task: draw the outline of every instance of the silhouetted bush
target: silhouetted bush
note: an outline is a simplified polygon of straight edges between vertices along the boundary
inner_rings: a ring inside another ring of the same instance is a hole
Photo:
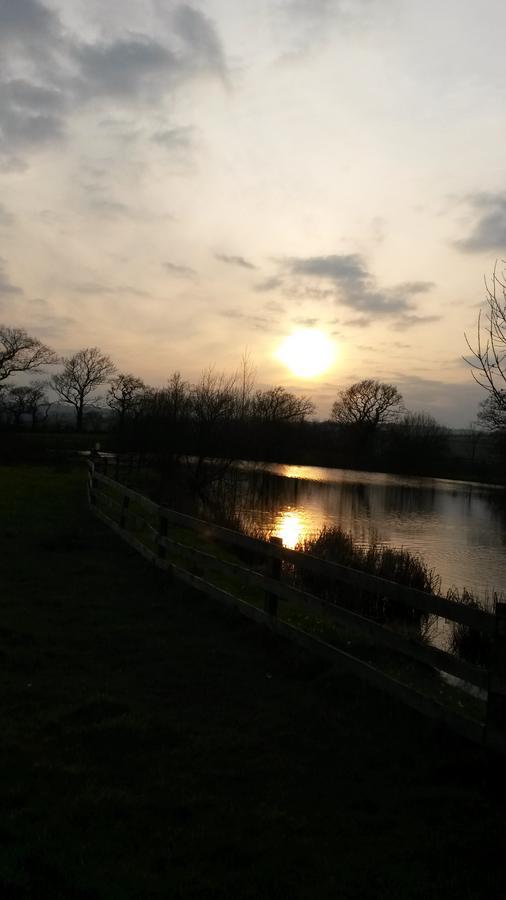
[[[458,657],[472,664],[487,667],[489,664],[493,637],[467,625],[454,622],[451,626],[448,649]],[[461,592],[452,587],[447,593],[447,598],[462,603],[471,608],[489,612],[494,610],[498,597],[496,593],[490,598],[481,599],[465,588]]]
[[[439,593],[441,578],[419,557],[404,549],[394,549],[374,544],[366,549],[357,545],[350,534],[335,526],[326,526],[316,537],[305,539],[297,549],[314,556],[405,585],[427,593]],[[425,635],[436,618],[405,604],[391,599],[381,594],[363,590],[302,569],[296,577],[300,586],[382,623],[396,622],[413,626]]]

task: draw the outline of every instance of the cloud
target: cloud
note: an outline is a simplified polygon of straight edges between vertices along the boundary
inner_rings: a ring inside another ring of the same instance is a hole
[[[14,223],[15,219],[14,215],[8,211],[4,205],[0,202],[0,226],[5,227],[9,227]]]
[[[161,265],[170,273],[183,278],[194,279],[199,276],[196,270],[188,266],[175,264],[170,262],[165,262]]]
[[[311,328],[317,324],[319,320],[317,317],[298,317],[293,319],[293,322],[304,327]]]
[[[0,258],[0,295],[19,295],[23,294],[23,290],[19,286],[13,285],[5,271],[5,261]]]
[[[258,292],[267,292],[283,287],[283,282],[282,278],[274,276],[263,280],[264,281],[259,282],[254,286],[254,290]]]
[[[97,97],[126,98],[130,99],[146,95],[150,96],[163,94],[168,88],[179,68],[176,56],[172,51],[155,40],[144,35],[137,35],[124,39],[120,39],[108,44],[100,43],[77,46],[74,51],[74,56],[79,66],[81,79],[80,90],[83,97],[88,99]]]
[[[185,151],[191,149],[195,130],[193,127],[175,127],[167,129],[160,130],[152,134],[151,141],[163,147],[168,151],[181,150]]]
[[[35,41],[39,45],[44,42],[54,39],[58,36],[60,29],[59,19],[55,13],[37,0],[1,0],[0,9],[1,28],[0,33],[0,41],[3,45],[16,43],[23,47]]]
[[[207,71],[220,77],[225,84],[229,81],[223,48],[216,30],[211,20],[198,10],[186,5],[181,5],[175,10],[173,22],[176,33],[185,41],[190,52],[187,64],[194,72]]]
[[[392,329],[396,331],[403,331],[414,326],[436,322],[441,320],[442,316],[436,315],[430,315],[422,316],[414,314],[405,314],[396,322],[391,325]]]
[[[369,11],[375,7],[375,0],[280,0],[276,6],[277,15],[281,16],[282,32],[290,49],[282,56],[282,60],[295,63],[316,44],[323,44],[334,30],[338,29],[341,34],[363,29],[367,22]]]
[[[113,286],[97,281],[86,281],[73,284],[72,288],[75,292],[86,295],[119,295],[128,294],[139,297],[147,297],[151,296],[148,292],[129,285],[117,285]]]
[[[24,172],[28,169],[28,165],[24,160],[17,156],[10,154],[6,148],[1,148],[1,138],[0,141],[0,172],[7,174],[20,174]]]
[[[253,264],[241,256],[221,254],[216,253],[215,258],[222,262],[226,264],[233,265],[244,268],[252,270],[258,268]]]
[[[401,373],[394,373],[393,377],[398,388],[403,395],[406,407],[415,411],[427,410],[443,423],[451,427],[462,427],[462,423],[469,422],[475,416],[479,401],[483,396],[483,391],[471,380],[461,383],[447,382]]]
[[[235,320],[241,320],[246,325],[258,330],[268,330],[273,324],[272,320],[266,316],[256,316],[240,312],[237,310],[228,308],[219,311],[219,314],[224,317]]]
[[[343,322],[343,325],[347,327],[355,327],[364,328],[368,327],[371,323],[371,319],[364,317],[355,317],[357,318],[350,319]]]
[[[84,100],[105,97],[133,100],[147,98],[153,99],[165,94],[180,81],[198,74],[207,73],[219,78],[225,83],[228,79],[227,67],[221,42],[212,21],[201,12],[186,5],[180,5],[168,16],[170,46],[156,37],[143,33],[129,32],[113,41],[82,44],[76,42],[71,54],[78,65],[80,82],[79,90]]]
[[[0,0],[0,45],[2,56],[0,87],[0,156],[5,160],[13,162],[16,158],[16,149],[36,145],[60,137],[64,130],[62,117],[66,91],[60,90],[65,81],[61,58],[66,46],[60,19],[56,13],[38,0]]]
[[[2,53],[0,81],[0,164],[4,170],[17,156],[17,150],[32,150],[51,141],[61,140],[66,134],[69,119],[98,101],[136,106],[160,102],[181,84],[197,75],[211,75],[226,83],[228,75],[223,47],[212,21],[201,12],[184,4],[166,11],[167,28],[162,28],[154,10],[151,18],[146,18],[153,33],[129,31],[125,28],[112,39],[88,40],[65,29],[57,12],[38,0],[0,0],[0,46]],[[168,147],[188,147],[191,131],[184,129],[166,129],[157,131],[153,140]]]
[[[333,296],[337,302],[354,310],[359,316],[347,323],[364,327],[379,316],[397,319],[399,326],[407,328],[426,320],[426,317],[419,317],[415,315],[414,298],[427,293],[435,286],[431,281],[411,281],[387,288],[379,289],[362,256],[356,254],[336,255],[301,258],[290,258],[280,263],[286,274],[284,291],[297,297],[308,296],[312,299],[325,299],[329,296]],[[323,291],[318,287],[313,287],[315,282],[325,282],[327,286]],[[308,293],[307,280],[310,284]]]
[[[461,251],[467,253],[492,252],[500,254],[506,254],[506,193],[476,193],[466,198],[469,205],[476,215],[476,220],[468,237],[454,242],[454,246]]]
[[[31,320],[30,331],[44,339],[52,339],[56,337],[60,337],[66,333],[68,329],[77,324],[74,318],[63,315],[49,313],[45,313],[35,317]]]

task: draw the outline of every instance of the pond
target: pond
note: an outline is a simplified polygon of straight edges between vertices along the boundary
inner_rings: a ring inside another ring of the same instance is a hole
[[[307,536],[313,536],[325,525],[336,525],[349,532],[362,547],[375,542],[381,545],[407,549],[421,556],[441,577],[443,592],[452,586],[465,587],[485,597],[493,592],[506,593],[506,491],[502,487],[432,478],[404,476],[340,469],[242,462],[235,468],[238,476],[237,508],[244,522],[266,535],[280,536],[286,546],[293,547]]]

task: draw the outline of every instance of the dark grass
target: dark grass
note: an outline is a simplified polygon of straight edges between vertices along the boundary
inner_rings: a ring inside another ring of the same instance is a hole
[[[10,468],[0,471],[2,581],[0,624],[2,727],[0,734],[0,895],[2,899],[189,898],[470,898],[504,896],[503,838],[506,815],[502,763],[350,678],[300,653],[255,625],[224,612],[200,596],[174,588],[89,515],[84,506],[84,471]]]
[[[459,623],[451,622],[448,644],[449,650],[457,656],[475,665],[488,667],[491,660],[493,644],[493,637],[474,628]],[[460,591],[453,587],[447,592],[448,599],[453,599],[471,608],[486,612],[495,611],[497,600],[504,601],[504,596],[493,593],[484,597],[476,596],[465,588]]]

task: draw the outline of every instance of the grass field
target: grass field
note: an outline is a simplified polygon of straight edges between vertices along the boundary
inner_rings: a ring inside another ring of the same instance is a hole
[[[506,895],[503,848],[506,819],[505,765],[354,680],[302,654],[257,626],[226,613],[201,596],[174,588],[86,512],[84,470],[78,468],[6,467],[0,470],[0,541],[1,569],[0,630],[2,729],[0,735],[0,898],[75,900],[138,898],[403,898],[494,898]]]

